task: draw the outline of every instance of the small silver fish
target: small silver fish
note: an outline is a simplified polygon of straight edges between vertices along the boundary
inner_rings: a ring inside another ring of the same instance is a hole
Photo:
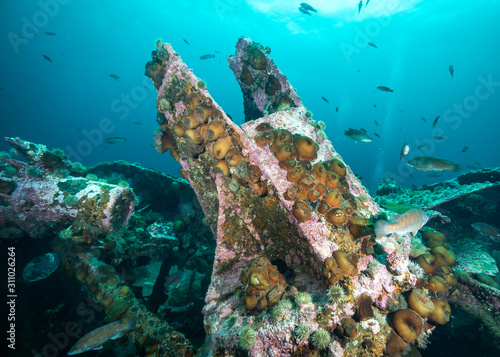
[[[27,281],[32,282],[44,279],[53,273],[58,267],[60,261],[58,257],[55,253],[47,253],[47,254],[34,258],[27,264],[23,270],[23,278]]]
[[[309,4],[307,3],[300,3],[300,6],[306,10],[315,12],[316,14],[317,12],[317,10]]]
[[[169,275],[166,279],[166,281],[164,285],[166,291],[168,291],[177,287],[182,284],[187,277],[186,273],[181,270],[179,270]]]
[[[394,90],[393,90],[388,87],[384,86],[378,86],[377,89],[381,91],[388,92],[394,92]]]
[[[213,54],[207,54],[200,56],[201,61],[202,60],[205,60],[213,58],[215,58],[215,55]]]
[[[349,128],[349,129],[345,131],[345,137],[349,138],[357,142],[371,142],[372,138],[367,134],[366,130],[362,129],[361,130]]]
[[[407,165],[421,171],[450,171],[457,172],[462,170],[462,166],[454,163],[450,161],[432,157],[420,156],[422,157],[417,157],[407,162]]]
[[[374,43],[370,42],[366,43],[370,46],[375,48],[378,49],[378,48]]]
[[[433,128],[437,125],[438,119],[439,121],[440,116],[437,116],[433,122],[432,126]]]
[[[306,9],[302,7],[297,8],[300,9],[298,10],[304,14],[311,15],[307,10],[308,9]]]
[[[408,155],[409,151],[410,151],[410,147],[408,143],[406,142],[405,142],[402,147],[400,153],[399,160],[401,160],[404,156]]]
[[[500,242],[500,230],[497,228],[490,225],[486,223],[481,222],[477,222],[471,225],[471,226],[484,236],[489,237],[491,240],[496,242]]]
[[[211,334],[209,335],[208,335],[205,341],[202,349],[199,356],[202,357],[212,357],[214,353],[214,344],[215,346],[213,335]]]
[[[379,220],[375,222],[375,233],[377,238],[385,236],[391,233],[395,233],[400,235],[411,232],[415,235],[427,222],[429,218],[425,212],[419,209],[412,209],[401,215],[394,217],[394,222],[388,222],[384,220]]]
[[[67,355],[76,355],[91,350],[100,349],[104,343],[112,339],[116,339],[122,337],[126,330],[132,330],[136,328],[137,317],[124,322],[124,319],[119,320],[96,329],[88,333],[78,340],[76,344],[71,348]]]
[[[110,77],[118,81],[120,80],[120,77],[117,75],[113,73],[112,73],[108,75],[110,76],[108,77]]]
[[[105,138],[105,142],[109,144],[115,144],[125,142],[127,141],[127,138],[121,137],[110,137],[106,139]]]
[[[453,65],[449,65],[449,71],[451,75],[451,76],[453,80],[454,70]]]

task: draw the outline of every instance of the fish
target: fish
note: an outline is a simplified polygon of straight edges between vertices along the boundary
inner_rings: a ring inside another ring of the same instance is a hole
[[[375,136],[379,138],[380,138],[380,135],[376,133],[374,133]]]
[[[371,42],[367,42],[368,45],[377,49],[379,48],[375,45],[375,44]]]
[[[55,36],[56,34],[56,33],[48,31],[47,31],[43,33],[47,34],[45,35]]]
[[[338,106],[335,108],[336,112],[340,111],[339,110],[339,107]]]
[[[305,14],[310,15],[311,15],[307,10],[301,7],[297,8],[300,9],[298,10]]]
[[[363,130],[361,130],[349,128],[349,129],[345,131],[345,137],[349,138],[357,142],[371,142],[372,138]]]
[[[109,144],[113,144],[122,143],[127,141],[127,138],[121,137],[110,137],[106,139],[105,138],[105,142]]]
[[[377,108],[377,105],[375,104],[372,105],[374,106],[372,107]]]
[[[166,276],[166,280],[164,286],[166,290],[177,287],[185,280],[187,276],[186,273],[182,270],[178,270]]]
[[[206,339],[203,345],[203,347],[200,353],[199,357],[212,357],[214,354],[214,348],[215,342],[212,334],[209,334]]]
[[[433,128],[437,125],[438,119],[439,121],[440,116],[437,116],[433,122],[432,126]]]
[[[46,253],[46,254],[36,257],[29,261],[23,270],[23,278],[27,281],[32,282],[44,279],[50,275],[58,268],[60,260],[55,253]]]
[[[100,327],[88,333],[78,340],[76,344],[70,349],[67,355],[76,355],[91,350],[101,349],[103,344],[112,339],[114,340],[123,336],[126,330],[131,330],[135,329],[137,321],[137,317],[126,321],[122,319]]]
[[[377,127],[379,125],[377,121],[375,119],[374,122],[376,125]]]
[[[462,166],[454,163],[452,161],[435,158],[434,157],[420,156],[422,157],[417,157],[407,162],[407,165],[421,171],[450,171],[457,172],[462,170]]]
[[[133,124],[138,125],[144,125],[140,122],[137,121],[133,122]]]
[[[365,9],[366,7],[370,1],[371,0],[367,0],[366,4],[365,5]]]
[[[213,58],[215,58],[215,55],[213,54],[207,54],[200,56],[201,61],[202,60],[205,60]]]
[[[378,238],[383,237],[389,234],[394,233],[400,235],[411,232],[414,235],[426,224],[429,218],[425,212],[419,209],[412,209],[399,216],[394,217],[392,223],[384,220],[377,220],[374,225],[376,237]]]
[[[315,12],[316,14],[317,12],[317,10],[313,7],[307,3],[300,3],[300,6],[306,10]]]
[[[469,147],[468,146],[464,146],[461,151],[463,153],[468,151],[469,149]]]
[[[46,55],[43,55],[43,58],[52,63],[52,61],[50,57]]]
[[[434,138],[432,139],[439,140],[444,140],[447,138],[437,135],[436,135],[432,137]]]
[[[486,223],[481,222],[478,222],[471,224],[471,226],[484,236],[487,237],[496,242],[500,242],[500,230],[497,228],[490,225]]]
[[[120,80],[120,77],[118,75],[111,73],[113,74],[109,74],[109,78],[110,77],[118,81]]]
[[[190,44],[187,40],[183,38],[183,40],[187,45],[191,45]]]
[[[377,89],[381,91],[388,92],[394,92],[394,90],[393,90],[388,87],[384,86],[378,86]]]
[[[453,79],[454,72],[454,68],[453,65],[449,65],[449,71],[451,75],[452,79]]]
[[[421,117],[421,120],[425,122],[426,124],[427,122],[427,120],[423,117]]]
[[[363,4],[361,0],[360,1],[358,4],[358,15],[359,15]]]
[[[479,166],[483,166],[481,164],[476,161],[475,160],[475,164]]]
[[[219,54],[221,54],[221,52],[216,50],[214,50],[214,53]]]
[[[420,149],[426,146],[426,145],[427,144],[423,143],[419,145],[418,148],[419,149]]]
[[[399,160],[401,160],[404,156],[408,155],[409,151],[410,151],[410,147],[408,143],[406,142],[405,142],[402,147],[400,153]]]
[[[329,103],[328,99],[324,97],[321,97],[321,99],[327,103]]]

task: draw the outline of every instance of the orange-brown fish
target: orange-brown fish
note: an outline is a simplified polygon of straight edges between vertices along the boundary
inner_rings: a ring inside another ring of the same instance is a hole
[[[379,220],[375,222],[375,233],[377,238],[385,236],[389,234],[394,233],[401,235],[406,233],[411,232],[415,235],[427,222],[429,218],[425,212],[419,209],[412,209],[401,215],[394,217],[393,222],[388,222],[384,220]]]
[[[123,336],[126,330],[130,330],[135,329],[137,318],[136,317],[125,322],[124,319],[119,320],[98,328],[84,335],[70,350],[66,355],[76,355],[91,350],[100,349],[104,343],[112,339],[116,339]]]
[[[462,170],[462,166],[454,163],[448,160],[439,159],[434,157],[420,156],[422,157],[417,157],[407,162],[407,165],[421,171],[452,171],[457,172]]]
[[[486,223],[481,222],[477,222],[471,225],[471,226],[483,235],[490,238],[492,240],[498,242],[500,242],[500,230]]]

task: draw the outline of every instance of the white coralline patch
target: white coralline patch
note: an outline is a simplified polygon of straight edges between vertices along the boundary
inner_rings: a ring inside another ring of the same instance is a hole
[[[78,192],[76,195],[77,198],[80,199],[85,196],[87,196],[87,199],[90,199],[94,197],[99,194],[101,194],[101,190],[100,186],[95,184],[91,184],[84,189]]]
[[[375,319],[371,318],[360,323],[363,328],[369,330],[374,334],[378,334],[380,331],[380,326],[379,322]]]

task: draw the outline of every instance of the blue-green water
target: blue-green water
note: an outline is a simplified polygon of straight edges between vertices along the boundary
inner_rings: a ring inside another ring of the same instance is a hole
[[[357,14],[357,1],[320,1],[310,2],[319,12],[308,15],[298,12],[298,2],[261,0],[167,1],[17,1],[7,0],[1,3],[1,20],[0,133],[4,136],[19,136],[27,140],[65,149],[71,159],[90,165],[106,160],[126,160],[177,175],[179,165],[167,155],[161,156],[151,147],[153,131],[156,127],[155,90],[143,73],[157,37],[171,44],[197,76],[205,80],[213,97],[239,124],[243,122],[242,95],[226,61],[239,37],[243,35],[272,48],[271,56],[301,96],[305,106],[327,125],[326,132],[336,149],[372,192],[383,177],[394,176],[406,186],[448,179],[456,173],[448,173],[441,177],[427,177],[426,173],[412,171],[398,159],[401,146],[408,140],[414,156],[426,155],[451,160],[465,166],[490,167],[499,165],[498,127],[500,88],[500,53],[498,46],[500,4],[492,1],[405,1],[403,5],[396,1],[372,1]],[[370,143],[357,143],[343,137],[347,128],[365,128],[374,140]],[[103,139],[111,136],[127,137],[127,143],[111,145],[102,143]],[[394,89],[393,93],[379,91],[375,88],[382,85]],[[215,52],[215,58],[202,61],[199,56]],[[111,121],[104,131],[100,129],[104,117]],[[450,75],[448,65],[454,66],[454,80]],[[432,122],[439,115],[439,120],[433,133]],[[444,137],[445,141],[432,139],[435,135]],[[422,141],[429,144],[416,151]],[[0,149],[7,149],[7,143],[0,143]],[[373,42],[379,49],[369,46],[366,42]],[[119,75],[119,82],[108,74]],[[461,153],[465,145],[470,150]]]

